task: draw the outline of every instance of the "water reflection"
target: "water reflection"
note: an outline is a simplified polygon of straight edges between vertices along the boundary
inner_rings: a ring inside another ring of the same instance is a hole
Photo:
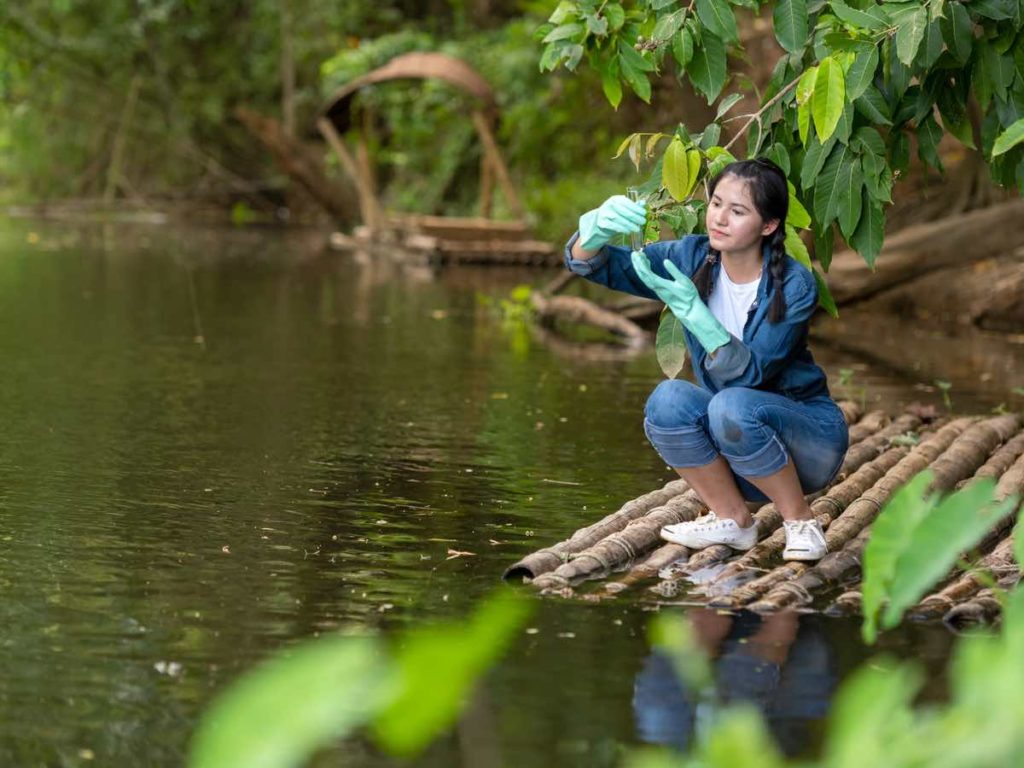
[[[783,753],[792,756],[806,753],[827,710],[838,679],[834,654],[815,618],[790,612],[761,616],[747,611],[733,614],[700,608],[686,612],[698,642],[711,661],[715,684],[705,690],[691,690],[676,676],[669,656],[655,649],[645,660],[635,682],[633,702],[638,736],[645,742],[668,745],[685,752],[706,736],[727,706],[749,704],[759,709]]]

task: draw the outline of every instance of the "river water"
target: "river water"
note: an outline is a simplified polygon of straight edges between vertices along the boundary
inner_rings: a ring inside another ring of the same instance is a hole
[[[660,374],[651,353],[628,360],[588,360],[546,345],[479,299],[548,277],[534,272],[461,268],[440,273],[311,249],[313,237],[269,231],[71,226],[12,220],[0,224],[0,349],[6,373],[0,380],[0,581],[3,673],[0,677],[0,766],[181,766],[197,719],[220,689],[272,652],[321,633],[354,626],[392,632],[436,619],[463,616],[496,585],[505,566],[670,479],[644,439],[639,413]],[[682,691],[644,638],[657,599],[642,589],[603,603],[541,598],[528,628],[482,683],[464,722],[414,762],[419,765],[613,766],[625,751],[646,741],[688,745],[714,716],[717,700],[758,700],[787,753],[814,754],[835,684],[878,649],[923,660],[935,679],[927,695],[942,696],[942,669],[953,638],[939,625],[913,626],[886,635],[874,651],[857,643],[858,622],[812,615],[773,622],[695,614],[715,650],[718,697]],[[824,343],[814,351],[834,382],[852,376],[849,393],[893,411],[913,398],[943,406],[936,388]],[[1007,399],[1004,392],[963,372],[949,372],[960,411],[986,411]],[[390,765],[365,740],[355,738],[320,754],[316,765]]]

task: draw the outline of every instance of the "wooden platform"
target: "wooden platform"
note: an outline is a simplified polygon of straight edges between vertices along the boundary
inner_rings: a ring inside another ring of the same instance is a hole
[[[505,579],[523,579],[544,594],[607,600],[629,589],[648,588],[664,601],[684,598],[687,603],[764,612],[792,609],[845,613],[859,612],[860,559],[876,516],[893,494],[919,472],[929,468],[934,478],[929,491],[951,491],[981,477],[997,480],[996,496],[1003,499],[1024,492],[1024,424],[1017,414],[950,418],[938,416],[931,408],[920,408],[892,417],[880,410],[862,414],[857,403],[841,402],[850,430],[850,447],[833,485],[807,499],[826,532],[829,553],[818,563],[783,562],[784,535],[780,517],[773,504],[762,505],[755,513],[761,539],[753,549],[738,555],[722,544],[694,552],[662,541],[658,533],[663,525],[691,520],[708,510],[681,478],[625,503],[620,509],[566,539],[523,558],[505,571]],[[988,535],[978,548],[983,557],[976,570],[956,575],[909,613],[916,618],[941,618],[953,625],[990,621],[999,614],[1000,604],[986,584],[1014,585],[1020,577],[1019,569],[1012,560],[1012,515]]]

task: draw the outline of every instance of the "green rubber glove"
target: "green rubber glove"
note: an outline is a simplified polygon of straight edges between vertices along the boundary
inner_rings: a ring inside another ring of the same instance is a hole
[[[587,250],[598,249],[607,244],[615,234],[628,234],[642,230],[646,219],[646,209],[643,203],[632,201],[623,195],[616,195],[609,198],[597,208],[582,215],[579,220],[580,246]]]
[[[681,273],[673,263],[667,260],[663,262],[665,270],[672,276],[673,280],[669,280],[656,275],[651,269],[648,257],[641,251],[632,251],[631,258],[633,268],[639,278],[665,303],[681,322],[709,353],[729,343],[731,336],[702,301],[696,287],[690,279]]]

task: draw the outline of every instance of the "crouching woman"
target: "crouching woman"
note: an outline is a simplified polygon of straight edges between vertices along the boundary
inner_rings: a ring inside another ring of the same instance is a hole
[[[826,487],[838,472],[848,447],[848,429],[842,412],[830,396],[824,371],[815,363],[807,346],[808,324],[819,300],[813,274],[785,253],[784,244],[789,195],[785,174],[773,162],[759,159],[732,163],[710,182],[706,219],[707,234],[649,244],[640,252],[607,244],[614,235],[639,231],[645,219],[644,205],[616,195],[580,218],[579,229],[566,246],[567,268],[593,282],[638,296],[661,299],[681,321],[696,381],[665,380],[656,387],[645,405],[645,432],[662,459],[690,484],[710,510],[707,515],[662,529],[662,538],[696,549],[719,543],[744,551],[757,543],[758,533],[745,501],[772,501],[783,518],[786,538],[785,560],[818,561],[828,551],[821,526],[813,518],[805,496]]]

